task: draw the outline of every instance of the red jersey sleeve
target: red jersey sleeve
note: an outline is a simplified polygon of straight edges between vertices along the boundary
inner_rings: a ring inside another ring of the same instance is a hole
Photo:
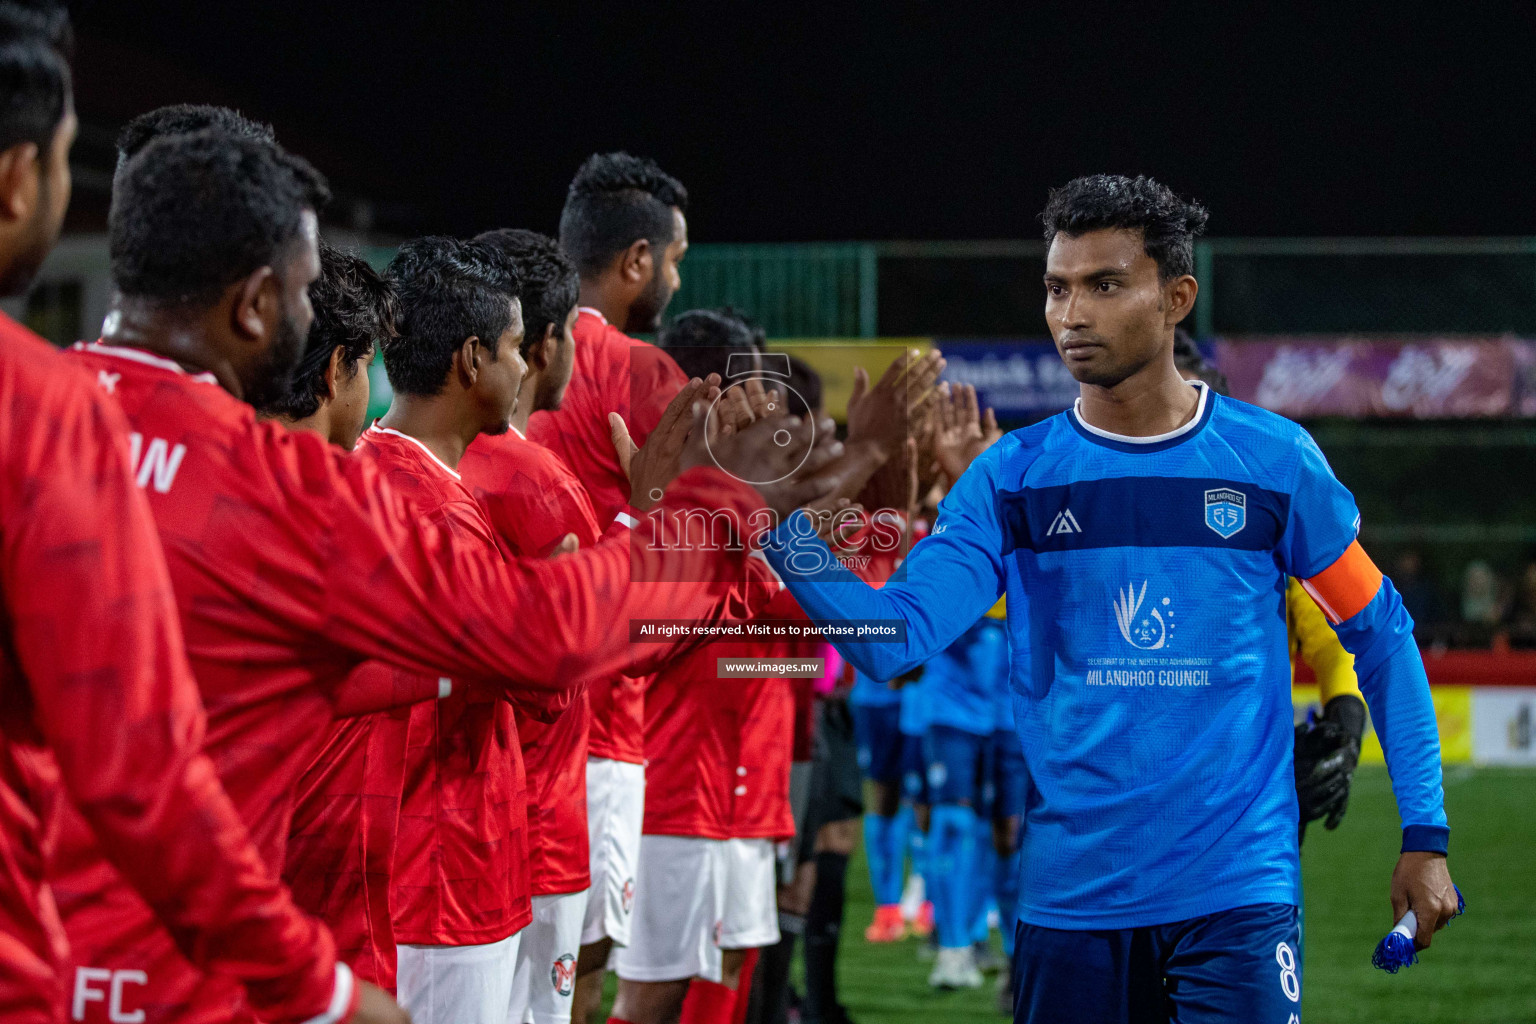
[[[156,530],[144,497],[129,477],[122,416],[95,396],[89,382],[47,352],[40,394],[30,395],[25,423],[12,419],[15,393],[8,397],[3,439],[5,475],[0,565],[15,661],[27,682],[36,726],[50,749],[63,786],[98,836],[105,856],[152,907],[188,958],[206,970],[240,978],[265,1019],[276,1021],[317,1017],[333,1005],[333,995],[351,1000],[350,974],[337,966],[329,932],[295,908],[288,893],[262,862],[201,748],[205,719],[196,686],[186,663],[177,613]],[[5,347],[43,343],[5,337]]]
[[[587,549],[558,559],[504,559],[484,546],[459,543],[449,532],[422,521],[419,513],[385,486],[374,469],[359,460],[337,460],[338,474],[321,537],[326,577],[318,632],[350,650],[431,675],[484,681],[515,689],[567,689],[585,680],[622,674],[632,660],[627,620],[649,618],[706,619],[745,571],[746,550],[722,552],[668,547],[639,532],[607,539]],[[699,466],[679,476],[658,508],[669,516],[725,515],[743,537],[746,519],[762,506],[754,491],[719,470]],[[692,580],[693,586],[665,587],[631,585],[631,580]]]
[[[653,345],[637,342],[630,347],[630,414],[626,423],[635,445],[643,445],[660,420],[670,402],[687,383],[688,379],[669,354]]]

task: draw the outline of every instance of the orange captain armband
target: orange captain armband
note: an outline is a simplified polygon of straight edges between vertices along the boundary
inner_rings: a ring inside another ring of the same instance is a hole
[[[1299,581],[1334,627],[1356,615],[1368,605],[1381,588],[1383,575],[1356,539],[1334,563],[1312,578]]]

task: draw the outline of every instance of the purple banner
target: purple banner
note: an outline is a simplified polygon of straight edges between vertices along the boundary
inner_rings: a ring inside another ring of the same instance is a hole
[[[1221,339],[1216,342],[1217,363],[1229,379],[1233,396],[1293,418],[1323,416],[1425,418],[1456,418],[1536,415],[1536,343],[1508,336],[1287,337],[1268,335],[1262,337]]]

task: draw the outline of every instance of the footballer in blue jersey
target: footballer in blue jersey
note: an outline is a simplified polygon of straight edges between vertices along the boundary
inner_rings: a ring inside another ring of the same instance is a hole
[[[902,774],[907,745],[900,729],[903,699],[903,690],[857,672],[849,697],[860,769],[873,786],[873,805],[863,815],[863,829],[868,870],[876,906],[874,919],[865,931],[868,942],[895,942],[905,937],[906,929],[900,910],[912,812],[901,804]]]
[[[1437,730],[1427,680],[1402,600],[1358,544],[1359,512],[1308,433],[1290,421],[1183,380],[1173,363],[1173,331],[1194,305],[1193,244],[1207,213],[1151,179],[1097,175],[1053,191],[1046,209],[1045,319],[1081,393],[1073,409],[1003,438],[974,461],[944,500],[933,534],[913,548],[900,579],[874,591],[838,565],[803,512],[791,517],[766,540],[767,555],[812,619],[898,620],[906,632],[897,642],[840,644],[845,657],[873,678],[890,678],[939,653],[1006,593],[1015,723],[1030,775],[1023,834],[1013,983],[1016,1021],[1299,1021],[1302,966],[1297,957],[1300,886],[1284,597],[1287,576],[1300,579],[1355,658],[1359,682],[1384,748],[1402,823],[1402,853],[1389,883],[1392,922],[1411,907],[1419,922],[1414,944],[1422,950],[1455,912]]]
[[[972,942],[987,939],[985,916],[992,889],[991,830],[986,824],[992,796],[992,745],[996,679],[1008,661],[1008,642],[1002,624],[984,616],[925,665],[928,728],[924,739],[930,812],[927,839],[926,892],[934,907],[938,949],[929,984],[939,988],[978,987],[983,981],[973,955]]]

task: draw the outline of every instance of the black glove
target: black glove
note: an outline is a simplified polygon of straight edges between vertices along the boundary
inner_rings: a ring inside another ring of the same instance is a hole
[[[1294,755],[1296,787],[1302,828],[1310,821],[1326,817],[1325,826],[1329,831],[1337,828],[1345,813],[1353,773],[1358,764],[1365,721],[1365,707],[1360,699],[1352,695],[1343,695],[1330,700],[1317,723],[1296,725]]]

